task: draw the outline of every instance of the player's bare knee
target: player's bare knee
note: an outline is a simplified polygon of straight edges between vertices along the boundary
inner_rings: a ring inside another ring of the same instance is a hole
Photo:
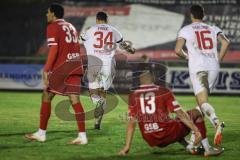
[[[47,91],[43,91],[42,96],[42,101],[47,102],[51,102],[52,98],[53,100],[54,95]]]
[[[195,122],[198,122],[196,123],[204,121],[204,118],[202,113],[199,107],[198,106],[194,109],[193,110],[195,117]]]
[[[201,116],[199,117],[194,121],[197,123],[203,122],[204,120],[205,119]]]
[[[194,109],[193,110],[193,111],[197,118],[198,117],[202,117],[202,113],[199,107]]]
[[[100,96],[103,98],[106,98],[106,91],[105,90],[101,90],[100,92]]]
[[[196,120],[200,117],[202,117],[201,113],[196,109],[192,109],[192,110],[187,111],[188,114],[191,119],[195,122],[196,122]]]
[[[101,98],[99,95],[95,94],[91,94],[91,96],[90,96],[93,103],[93,104],[97,104]]]
[[[90,89],[89,91],[90,95],[98,95],[98,90],[96,89]]]
[[[78,95],[69,95],[69,99],[72,105],[76,104],[80,102],[80,99]]]
[[[206,90],[204,90],[204,91],[199,93],[196,95],[197,101],[199,106],[201,107],[204,102],[205,104],[208,100],[208,95]]]

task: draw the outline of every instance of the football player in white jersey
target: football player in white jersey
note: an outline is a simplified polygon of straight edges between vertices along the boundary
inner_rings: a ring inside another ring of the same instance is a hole
[[[202,6],[198,5],[193,5],[190,9],[190,14],[192,23],[184,27],[179,31],[175,49],[176,54],[180,57],[188,60],[188,64],[190,77],[192,83],[195,96],[196,96],[197,102],[205,116],[209,118],[209,119],[216,129],[216,133],[214,139],[214,144],[218,145],[221,144],[222,138],[222,132],[224,127],[224,123],[219,120],[215,113],[215,111],[211,104],[208,103],[208,95],[212,90],[218,74],[219,70],[219,64],[223,59],[228,49],[230,42],[219,28],[215,26],[210,26],[203,22],[204,10]],[[222,43],[221,44],[220,51],[217,50],[218,42]],[[186,45],[187,53],[183,50],[184,45]]]
[[[123,40],[122,34],[118,30],[112,26],[108,24],[108,15],[104,12],[98,12],[96,16],[96,25],[92,26],[84,33],[82,33],[81,38],[84,42],[84,46],[85,46],[88,58],[88,63],[87,76],[89,83],[89,90],[91,99],[93,103],[96,107],[94,115],[95,119],[95,123],[94,128],[96,129],[100,129],[101,120],[103,115],[106,108],[106,91],[111,87],[112,83],[115,73],[115,61],[114,57],[116,49],[117,43],[119,43],[123,49],[127,51],[132,54],[135,52],[135,49],[125,42]]]

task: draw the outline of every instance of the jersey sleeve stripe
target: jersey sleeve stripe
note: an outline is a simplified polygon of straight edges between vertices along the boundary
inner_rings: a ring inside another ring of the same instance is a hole
[[[177,111],[181,109],[180,105],[179,107],[175,108],[174,111]]]
[[[123,41],[123,38],[122,38],[115,43],[119,43]]]
[[[57,45],[59,44],[56,43],[48,43],[48,46]]]
[[[186,39],[182,37],[178,37],[177,39],[184,39],[186,42]]]
[[[222,32],[218,32],[217,35],[218,36],[220,34],[224,34]]]
[[[86,41],[81,35],[80,37],[82,41]]]
[[[54,42],[55,40],[55,38],[48,38],[47,41],[50,42]]]

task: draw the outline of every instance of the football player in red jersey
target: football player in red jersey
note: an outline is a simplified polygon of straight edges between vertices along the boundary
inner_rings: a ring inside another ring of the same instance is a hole
[[[56,94],[68,96],[71,102],[73,108],[75,112],[75,116],[79,130],[78,137],[69,143],[72,144],[87,144],[88,141],[85,130],[85,120],[84,111],[79,99],[81,78],[83,71],[82,58],[80,54],[80,46],[77,32],[75,27],[70,23],[62,19],[64,15],[64,8],[59,4],[54,3],[50,5],[46,14],[48,23],[47,30],[47,39],[49,50],[48,58],[44,67],[43,78],[44,89],[42,96],[42,102],[40,114],[40,126],[38,131],[34,133],[25,135],[26,139],[35,140],[42,142],[46,141],[46,131],[48,122],[51,112],[51,102]]]
[[[206,136],[206,130],[204,120],[200,111],[200,109],[193,109],[186,112],[184,111],[175,99],[173,94],[170,90],[163,86],[158,86],[154,84],[154,77],[152,71],[152,69],[148,67],[148,70],[140,75],[140,87],[133,92],[129,96],[129,120],[126,135],[126,142],[124,147],[119,153],[119,155],[125,155],[129,152],[131,145],[134,133],[136,121],[137,121],[143,138],[150,146],[155,147],[153,146],[164,147],[173,143],[178,142],[182,144],[186,147],[187,151],[194,153],[194,145],[198,145],[201,140],[204,150],[204,155],[209,156],[218,155],[222,153],[222,149],[217,149],[209,146],[208,140]],[[195,139],[193,144],[186,142],[185,138],[191,130],[195,135]],[[177,117],[175,120],[168,115],[172,112],[176,113]]]

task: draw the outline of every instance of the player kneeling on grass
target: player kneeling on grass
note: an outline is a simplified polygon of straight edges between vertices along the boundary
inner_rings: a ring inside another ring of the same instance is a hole
[[[47,32],[47,39],[49,48],[49,52],[47,61],[44,68],[43,78],[44,88],[42,96],[42,102],[40,116],[40,123],[39,130],[34,133],[25,135],[26,139],[35,140],[42,142],[46,141],[46,132],[48,121],[50,117],[51,111],[51,102],[56,94],[68,96],[74,109],[78,127],[79,131],[77,138],[70,142],[70,144],[87,144],[88,141],[86,136],[85,127],[85,120],[84,111],[79,99],[81,79],[83,72],[82,60],[80,54],[80,46],[78,38],[78,34],[75,28],[71,23],[67,22],[62,18],[64,14],[64,10],[62,6],[58,4],[53,4],[48,8],[47,17],[48,23]]]
[[[206,136],[206,130],[204,120],[201,113],[198,109],[193,109],[188,111],[187,113],[183,110],[175,99],[173,93],[168,89],[163,86],[154,85],[154,77],[151,71],[144,72],[140,76],[140,87],[133,92],[129,96],[129,119],[126,136],[126,143],[122,150],[119,153],[119,155],[125,155],[129,152],[131,145],[135,129],[136,121],[137,121],[142,135],[145,141],[151,146],[165,147],[170,144],[178,142],[185,146],[190,153],[195,154],[193,145],[198,145],[200,141],[203,146],[204,150],[204,156],[209,156],[218,155],[222,153],[222,149],[217,149],[209,146],[208,140]],[[191,144],[185,141],[185,137],[189,134],[191,129],[195,136],[194,144]],[[177,117],[176,119],[170,118],[170,111],[176,113]]]

